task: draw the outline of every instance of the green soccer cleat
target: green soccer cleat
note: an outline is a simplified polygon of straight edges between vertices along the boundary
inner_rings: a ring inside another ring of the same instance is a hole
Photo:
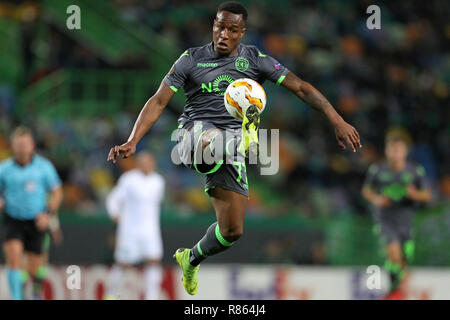
[[[242,126],[242,134],[241,145],[240,145],[242,153],[247,159],[251,153],[252,154],[257,156],[259,152],[259,147],[258,132],[260,120],[260,115],[256,106],[252,105],[247,108],[247,109],[243,119]]]
[[[183,272],[183,277],[182,279],[184,287],[188,294],[195,295],[197,291],[198,287],[198,280],[197,273],[199,269],[199,265],[194,267],[189,263],[190,257],[190,253],[191,249],[179,248],[173,256],[176,260],[180,266]]]

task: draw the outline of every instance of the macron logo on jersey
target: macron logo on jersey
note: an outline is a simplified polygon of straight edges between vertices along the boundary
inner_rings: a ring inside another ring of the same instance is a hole
[[[197,67],[204,68],[213,67],[211,68],[216,67],[218,66],[218,63],[197,63]]]

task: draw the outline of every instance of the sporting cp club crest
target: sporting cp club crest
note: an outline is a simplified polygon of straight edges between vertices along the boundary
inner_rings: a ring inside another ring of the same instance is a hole
[[[247,70],[249,65],[249,61],[245,58],[241,57],[238,57],[235,62],[235,66],[238,71],[243,72]]]

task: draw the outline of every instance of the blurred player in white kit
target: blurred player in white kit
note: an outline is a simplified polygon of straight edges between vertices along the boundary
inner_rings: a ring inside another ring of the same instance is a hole
[[[114,256],[116,262],[109,273],[105,299],[120,299],[119,291],[123,274],[125,268],[141,263],[145,264],[144,274],[146,291],[144,296],[148,300],[154,300],[159,298],[162,276],[161,260],[163,255],[163,250],[160,227],[160,209],[164,194],[165,181],[161,175],[155,172],[156,165],[154,157],[151,153],[143,151],[137,155],[137,168],[127,171],[119,178],[118,182],[106,199],[106,207],[109,215],[117,224],[116,245]]]

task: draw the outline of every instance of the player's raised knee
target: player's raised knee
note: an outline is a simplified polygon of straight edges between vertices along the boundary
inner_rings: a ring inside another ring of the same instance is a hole
[[[231,227],[221,228],[220,227],[220,232],[223,238],[229,242],[233,242],[238,240],[243,234],[243,226],[229,226]]]

